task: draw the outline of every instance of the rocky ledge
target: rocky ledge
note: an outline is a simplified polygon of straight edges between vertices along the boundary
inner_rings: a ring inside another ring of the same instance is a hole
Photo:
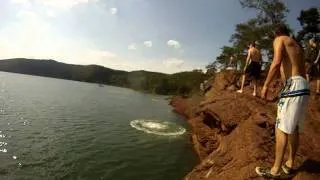
[[[203,95],[196,94],[189,98],[177,97],[173,98],[170,103],[174,107],[174,111],[184,116],[187,120],[191,127],[191,135],[195,150],[201,161],[185,178],[186,180],[208,179],[212,180],[223,179],[259,179],[254,170],[256,166],[271,166],[274,159],[275,144],[274,129],[276,114],[276,104],[277,94],[281,86],[280,81],[274,82],[269,94],[268,101],[252,96],[252,86],[247,86],[243,94],[236,93],[235,91],[238,81],[239,74],[232,71],[225,71],[216,75],[210,83],[212,88]],[[300,137],[300,146],[297,153],[295,169],[298,171],[293,175],[283,179],[306,180],[320,180],[320,97],[314,95],[314,91],[312,91],[306,120],[304,130]],[[312,82],[312,90],[314,90],[315,82]]]

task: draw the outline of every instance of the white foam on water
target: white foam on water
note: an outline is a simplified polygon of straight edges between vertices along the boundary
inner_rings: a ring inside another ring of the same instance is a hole
[[[5,138],[6,136],[2,134],[0,134],[0,138]]]
[[[15,156],[11,157],[16,160],[18,158]]]
[[[156,122],[146,122],[142,124],[143,127],[147,127],[153,129],[164,129],[168,127],[167,125]]]
[[[136,129],[150,134],[154,134],[164,136],[176,136],[184,134],[186,131],[185,129],[173,123],[169,122],[164,122],[153,120],[149,120],[142,119],[138,120],[134,120],[130,122],[131,127],[135,128]]]
[[[5,142],[0,142],[0,147],[5,146],[8,144]]]
[[[2,152],[6,153],[7,151],[7,149],[0,149],[0,152]]]

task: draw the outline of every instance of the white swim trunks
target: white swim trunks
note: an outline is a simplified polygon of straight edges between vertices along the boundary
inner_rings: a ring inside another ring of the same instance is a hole
[[[298,125],[300,133],[303,129],[303,124],[306,114],[307,110],[307,106],[310,93],[309,86],[308,82],[304,78],[300,76],[293,76],[287,80],[285,86],[281,92],[280,99],[278,104],[278,108],[276,124],[276,128],[278,128],[285,133],[292,134],[295,130]]]

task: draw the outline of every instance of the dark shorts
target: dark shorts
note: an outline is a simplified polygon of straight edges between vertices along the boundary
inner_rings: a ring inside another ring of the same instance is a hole
[[[319,62],[313,66],[313,76],[317,78],[320,78],[320,62]]]
[[[252,61],[250,62],[252,63],[250,63],[245,71],[245,73],[250,77],[254,77],[252,78],[259,79],[260,77],[261,70],[261,66],[260,62]]]
[[[306,65],[306,74],[308,74],[308,75],[312,74],[312,67],[310,63],[306,63],[305,67]]]

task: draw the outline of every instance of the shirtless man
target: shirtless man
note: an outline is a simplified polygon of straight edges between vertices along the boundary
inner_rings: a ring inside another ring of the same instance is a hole
[[[278,107],[278,112],[276,122],[276,146],[275,161],[272,168],[256,167],[256,173],[262,176],[276,178],[280,175],[280,170],[287,174],[290,174],[294,163],[299,141],[299,133],[302,129],[302,124],[306,114],[309,95],[310,94],[308,82],[304,79],[305,73],[305,62],[303,58],[302,50],[296,42],[289,35],[289,31],[285,25],[278,25],[275,32],[276,37],[273,44],[274,48],[274,54],[272,63],[261,93],[262,98],[266,98],[269,85],[277,72],[280,70],[281,77],[285,85],[281,92]],[[289,147],[289,156],[287,161],[283,165],[282,163],[287,144]]]
[[[229,68],[233,68],[234,64],[234,59],[235,61],[234,55],[231,55],[229,61],[229,65],[228,63]]]
[[[261,62],[262,58],[259,50],[256,48],[255,43],[251,43],[249,46],[249,48],[245,66],[244,69],[244,73],[242,77],[241,89],[236,92],[241,93],[242,93],[244,87],[246,75],[250,76],[248,77],[253,77],[253,85],[254,87],[253,96],[256,96],[257,86],[257,80],[259,79],[261,70]]]
[[[312,38],[309,42],[309,44],[311,47],[311,65],[313,68],[314,78],[315,76],[316,82],[316,94],[320,95],[320,49],[318,43],[313,39]]]

